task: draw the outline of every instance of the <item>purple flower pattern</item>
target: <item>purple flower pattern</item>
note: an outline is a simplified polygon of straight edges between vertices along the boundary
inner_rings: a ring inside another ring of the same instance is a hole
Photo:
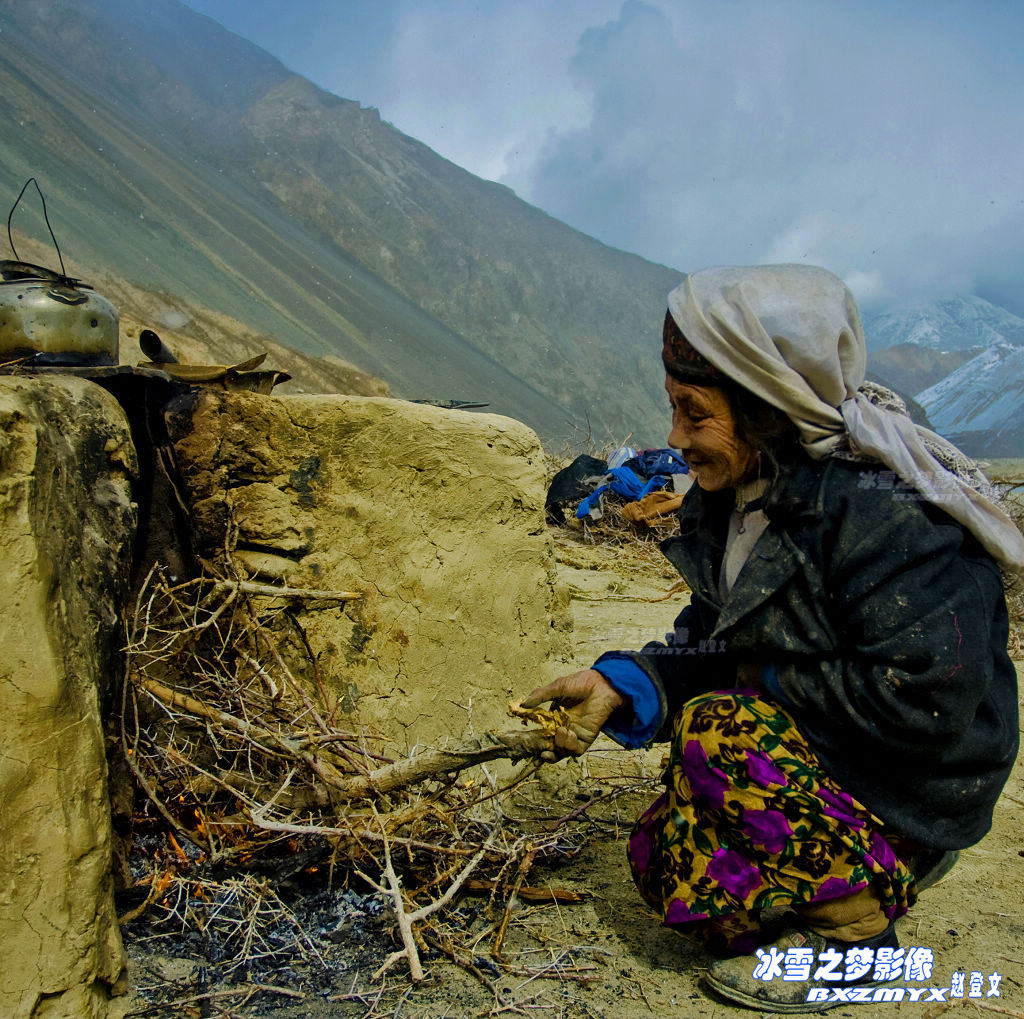
[[[653,851],[653,838],[649,827],[644,825],[638,825],[629,839],[627,852],[631,865],[645,872],[649,867]]]
[[[727,891],[741,899],[746,899],[750,894],[764,883],[757,867],[741,854],[733,850],[720,849],[713,854],[706,868],[706,875]]]
[[[683,769],[694,798],[711,807],[718,808],[723,807],[725,791],[731,786],[730,778],[720,769],[712,766],[703,745],[698,740],[688,740],[683,751]]]
[[[897,856],[879,821],[828,776],[786,712],[747,691],[718,691],[692,699],[679,715],[664,792],[639,821],[629,841],[628,856],[633,875],[644,898],[663,915],[667,924],[687,929],[703,939],[734,951],[750,951],[760,938],[759,915],[765,907],[838,899],[871,885],[879,895],[886,917],[902,916],[910,904],[911,873]]]
[[[843,792],[834,793],[823,787],[818,790],[818,795],[824,804],[823,811],[826,815],[834,818],[855,829],[862,829],[866,823],[855,816],[856,808],[851,796]]]
[[[665,912],[665,924],[677,924],[699,920],[704,920],[708,919],[708,914],[704,913],[695,913],[691,911],[687,903],[683,900],[679,898],[672,898]]]
[[[776,810],[743,809],[742,816],[743,831],[753,842],[763,845],[767,852],[773,854],[781,853],[788,839],[793,835],[793,831],[784,814]]]
[[[767,790],[773,785],[784,786],[788,785],[788,780],[783,772],[773,764],[769,757],[763,751],[754,751],[747,749],[746,754],[748,773],[752,781]]]
[[[886,840],[876,831],[872,831],[869,852],[881,869],[888,872],[896,868],[897,862],[894,852]]]
[[[820,902],[847,896],[867,885],[862,882],[854,886],[847,880],[836,877],[830,877],[820,886],[810,901],[815,902]]]

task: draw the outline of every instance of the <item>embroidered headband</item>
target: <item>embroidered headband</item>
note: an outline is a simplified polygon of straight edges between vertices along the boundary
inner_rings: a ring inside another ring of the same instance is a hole
[[[663,342],[662,359],[666,372],[679,382],[702,383],[706,384],[719,382],[725,377],[712,363],[695,349],[685,337],[670,312],[666,313],[663,328]]]

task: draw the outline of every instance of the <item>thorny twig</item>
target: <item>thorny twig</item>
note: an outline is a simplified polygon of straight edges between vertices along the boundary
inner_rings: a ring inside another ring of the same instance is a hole
[[[481,805],[506,797],[534,773],[533,762],[502,786],[457,780],[464,769],[498,758],[533,761],[551,745],[550,728],[487,735],[392,761],[379,752],[381,738],[360,728],[340,729],[306,632],[285,603],[325,596],[323,591],[272,588],[245,581],[208,579],[169,584],[156,568],[146,580],[126,626],[128,642],[121,715],[120,747],[138,786],[177,839],[175,852],[147,865],[153,876],[135,882],[143,901],[124,916],[126,929],[148,915],[158,931],[194,931],[219,945],[215,967],[222,977],[243,973],[249,982],[222,996],[235,1002],[241,988],[270,987],[278,970],[269,964],[296,951],[304,964],[319,959],[316,932],[306,932],[271,884],[247,871],[225,879],[223,867],[256,867],[261,856],[283,852],[298,863],[266,871],[293,873],[330,858],[324,874],[359,875],[390,902],[402,948],[380,963],[372,979],[379,982],[396,961],[406,957],[413,985],[425,979],[420,952],[431,945],[493,989],[494,984],[468,944],[469,929],[446,918],[473,875],[491,894],[497,918],[490,927],[494,960],[509,972],[576,980],[582,975],[557,965],[525,971],[501,955],[518,897],[530,895],[549,901],[580,901],[573,892],[527,887],[525,879],[538,861],[564,857],[567,844],[560,833],[510,834],[502,825],[519,824],[499,807],[484,821]],[[301,648],[291,641],[287,658],[279,635],[282,618],[299,632]],[[272,944],[262,932],[272,925],[279,931]],[[216,992],[194,997],[196,1003],[211,1002]]]
[[[383,823],[380,824],[385,858],[382,880],[386,880],[386,886],[370,878],[360,870],[355,871],[369,884],[380,892],[389,896],[392,900],[396,921],[403,944],[403,950],[390,955],[373,976],[374,980],[378,979],[396,962],[405,956],[408,960],[411,979],[417,983],[425,979],[413,930],[413,924],[424,920],[448,904],[487,852],[490,841],[471,858],[441,897],[411,912],[407,912],[401,882],[393,867],[389,843]]]
[[[182,997],[125,1013],[126,1019],[148,1015],[164,1009],[219,999],[248,995],[247,999],[257,993],[267,993],[300,1000],[306,996],[302,993],[288,988],[262,984],[243,984],[238,987]]]
[[[527,843],[527,851],[520,861],[517,873],[503,913],[495,935],[491,950],[491,955],[495,960],[504,961],[501,953],[501,949],[516,900],[522,886],[537,856],[539,847]]]

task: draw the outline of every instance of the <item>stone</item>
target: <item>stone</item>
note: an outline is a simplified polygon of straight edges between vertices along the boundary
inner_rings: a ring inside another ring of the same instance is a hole
[[[556,583],[554,554],[542,515],[546,491],[542,451],[536,435],[522,423],[496,415],[467,413],[389,399],[342,396],[269,397],[207,390],[176,407],[168,417],[176,458],[194,504],[197,551],[212,557],[223,547],[225,527],[237,528],[234,561],[257,580],[320,589],[355,590],[364,596],[341,607],[301,607],[295,614],[317,655],[323,681],[353,718],[381,729],[395,741],[388,754],[406,753],[416,745],[519,725],[507,716],[507,702],[557,675],[569,656],[567,599]]]
[[[131,491],[137,463],[125,418],[114,398],[92,382],[67,377],[47,380],[0,376],[0,628],[0,942],[4,947],[4,978],[0,987],[0,1012],[3,1016],[92,1019],[108,1015],[110,995],[123,975],[124,959],[112,894],[110,817],[102,716],[121,678],[115,664],[119,640],[119,611],[125,595],[136,517]]]

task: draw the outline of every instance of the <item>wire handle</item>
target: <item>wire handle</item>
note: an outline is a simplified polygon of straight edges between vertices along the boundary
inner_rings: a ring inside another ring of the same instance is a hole
[[[14,213],[30,184],[34,184],[41,200],[44,220],[48,229],[56,250],[61,269],[62,276],[67,276],[60,249],[48,217],[45,198],[35,177],[30,177],[23,186],[9,213],[7,223],[7,231],[9,243],[16,260],[21,261],[14,245],[11,226]]]

